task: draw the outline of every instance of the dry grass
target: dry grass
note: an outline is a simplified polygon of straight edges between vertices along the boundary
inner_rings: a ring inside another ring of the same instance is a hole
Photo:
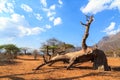
[[[81,64],[77,64],[76,67],[75,67],[70,70],[66,70],[65,66],[67,66],[67,64],[64,64],[60,62],[55,64],[54,65],[50,67],[51,66],[45,66],[40,69],[41,70],[39,70],[35,72],[31,70],[37,67],[37,66],[43,62],[41,57],[38,58],[38,60],[34,60],[34,57],[32,56],[19,56],[19,59],[14,60],[16,61],[16,62],[10,65],[11,64],[1,65],[0,66],[0,80],[120,80],[120,58],[108,58],[108,62],[110,66],[111,66],[113,70],[111,71],[104,71],[92,70],[92,63],[88,62]]]

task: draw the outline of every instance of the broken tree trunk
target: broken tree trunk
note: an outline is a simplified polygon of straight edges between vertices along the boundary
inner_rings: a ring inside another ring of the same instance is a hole
[[[87,23],[85,24],[81,22],[82,25],[85,26],[86,29],[85,32],[84,36],[82,40],[82,49],[85,50],[87,49],[86,39],[88,38],[89,34],[89,29],[91,24],[93,20],[93,16],[86,16]]]
[[[71,68],[73,64],[80,63],[92,60],[93,58],[93,54],[91,53],[87,53],[87,55],[83,53],[85,52],[82,50],[79,51],[75,52],[67,53],[63,55],[58,55],[51,58],[50,61],[47,62],[39,65],[35,70],[37,70],[43,66],[47,64],[51,64],[50,65],[59,61],[63,61],[64,62],[69,63],[67,67],[67,69],[70,69]],[[89,50],[88,52],[90,52]]]

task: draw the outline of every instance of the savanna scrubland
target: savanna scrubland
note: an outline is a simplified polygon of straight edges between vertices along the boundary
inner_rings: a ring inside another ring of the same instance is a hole
[[[85,33],[82,40],[82,49],[76,53],[77,52],[71,52],[71,54],[68,53],[64,54],[58,54],[55,56],[54,54],[53,57],[49,54],[49,50],[51,50],[53,54],[54,52],[55,54],[55,49],[61,49],[57,46],[55,44],[43,46],[43,50],[44,56],[36,55],[36,51],[32,52],[35,54],[33,55],[26,55],[26,48],[22,49],[23,50],[25,55],[17,55],[17,52],[19,52],[19,48],[18,48],[14,45],[3,45],[0,47],[6,49],[6,53],[2,56],[7,55],[8,55],[7,61],[4,61],[4,59],[4,57],[0,57],[1,58],[0,62],[0,80],[120,80],[120,64],[119,62],[120,58],[118,57],[107,57],[104,52],[105,51],[99,50],[97,46],[95,47],[90,47],[86,44],[86,40],[89,35],[89,27],[93,20],[93,16],[86,16],[87,20],[86,24],[85,24],[81,22],[81,23],[85,28]],[[47,64],[47,62],[45,58],[46,55],[50,57],[48,60],[51,61],[51,60],[57,62],[51,66],[46,65],[41,67],[40,67],[37,65],[43,64]],[[68,56],[69,58],[69,65],[64,63],[65,62],[58,62],[55,60],[61,60],[60,56],[65,56],[65,58],[66,60]],[[61,52],[66,51],[66,44],[64,43],[64,50]],[[69,67],[70,69],[71,70],[66,70],[66,66],[67,68]],[[97,70],[93,70],[94,67]],[[57,53],[60,53],[58,50],[57,51]],[[72,47],[71,45],[68,46]],[[63,49],[63,46],[61,46],[62,47]],[[78,64],[73,64],[76,63]],[[111,71],[110,69],[111,66]],[[54,59],[55,57],[56,59]],[[82,59],[82,63],[81,61]],[[86,61],[87,59],[87,63]],[[56,40],[55,41],[56,43]],[[88,56],[89,55],[91,56]]]
[[[107,56],[108,62],[108,64],[111,66],[112,70],[113,71],[105,71],[93,70],[92,67],[92,63],[90,62],[85,62],[81,64],[80,63],[75,65],[70,69],[72,70],[66,70],[66,68],[64,68],[68,65],[67,64],[63,64],[63,62],[58,62],[54,64],[51,66],[46,65],[46,66],[43,67],[39,70],[35,71],[31,70],[33,69],[39,65],[40,64],[44,62],[42,57],[40,56],[36,58],[38,59],[34,60],[34,56],[30,55],[25,55],[21,56],[18,56],[18,58],[14,60],[15,61],[10,64],[11,63],[0,63],[0,80],[120,80],[120,62],[119,64],[120,58],[108,57]]]

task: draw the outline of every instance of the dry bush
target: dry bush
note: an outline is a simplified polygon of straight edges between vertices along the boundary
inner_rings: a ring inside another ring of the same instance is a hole
[[[7,53],[5,54],[6,53],[1,53],[0,56],[0,62],[4,63],[7,62],[13,62],[14,60],[14,55],[11,55]]]

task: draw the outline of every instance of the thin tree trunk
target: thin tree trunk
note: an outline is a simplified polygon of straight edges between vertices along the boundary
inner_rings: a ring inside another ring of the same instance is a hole
[[[49,46],[47,46],[46,50],[47,48],[47,55],[49,56],[48,60],[50,60],[51,56],[49,53]]]

